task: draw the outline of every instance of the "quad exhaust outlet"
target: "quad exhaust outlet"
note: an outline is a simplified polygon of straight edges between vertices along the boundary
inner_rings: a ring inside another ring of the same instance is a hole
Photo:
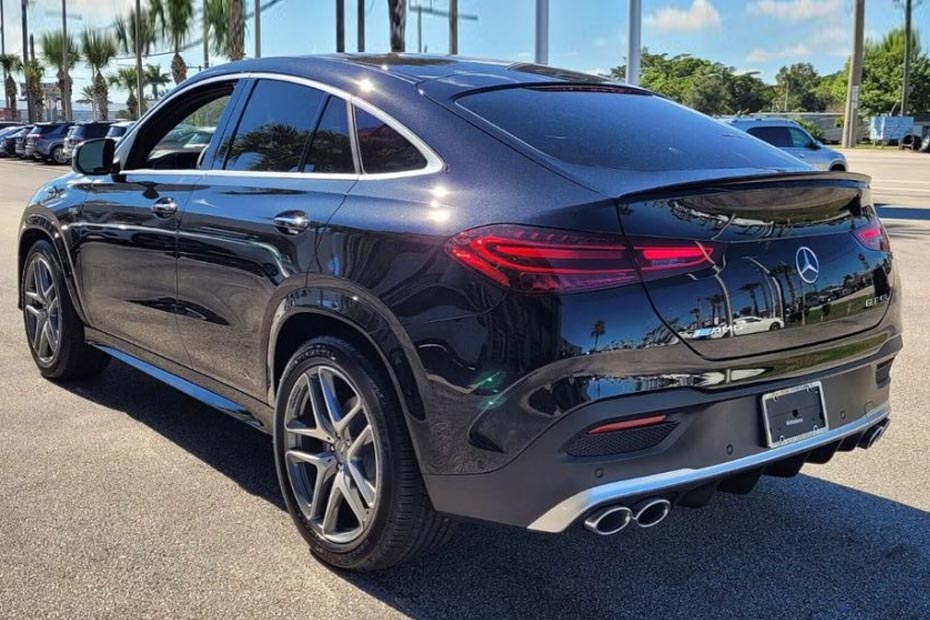
[[[651,498],[642,501],[631,507],[620,505],[609,505],[596,510],[585,519],[584,524],[586,529],[598,535],[607,536],[615,534],[627,527],[632,522],[642,528],[649,528],[659,524],[667,517],[671,509],[671,503],[665,498]]]

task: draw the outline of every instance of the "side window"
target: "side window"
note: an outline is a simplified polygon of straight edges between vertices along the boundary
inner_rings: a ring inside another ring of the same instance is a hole
[[[315,133],[312,139],[307,160],[303,172],[328,173],[355,173],[355,167],[352,154],[346,103],[337,97],[330,97]]]
[[[426,167],[427,161],[421,152],[394,129],[379,119],[363,110],[356,108],[355,113],[359,150],[363,169],[365,173],[371,174],[420,170]]]
[[[230,101],[235,84],[231,82],[214,86],[183,96],[149,120],[141,127],[125,166],[127,170],[143,168],[171,170],[193,170],[198,168],[201,155],[209,144],[220,120]]]
[[[809,148],[813,142],[811,137],[803,131],[793,127],[789,129],[791,137],[792,145],[795,148]]]
[[[254,88],[235,133],[228,147],[225,170],[289,172],[298,171],[326,95],[320,91],[296,84],[271,80],[260,80]]]
[[[786,127],[755,127],[748,130],[749,134],[763,140],[776,147],[790,147],[791,143],[790,136]]]

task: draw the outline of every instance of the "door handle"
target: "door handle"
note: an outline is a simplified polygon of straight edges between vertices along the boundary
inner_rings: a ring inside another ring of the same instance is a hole
[[[290,211],[276,215],[273,220],[273,226],[285,235],[297,235],[305,231],[310,225],[310,219],[304,212],[296,211]]]
[[[178,204],[172,197],[161,197],[152,205],[151,209],[156,216],[162,218],[169,218],[176,214],[178,210]]]

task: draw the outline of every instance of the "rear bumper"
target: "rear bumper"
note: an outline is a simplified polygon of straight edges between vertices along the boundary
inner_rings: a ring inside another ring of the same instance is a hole
[[[686,506],[702,506],[717,490],[749,492],[761,475],[791,476],[797,473],[806,462],[825,463],[837,452],[853,449],[864,432],[888,417],[891,362],[901,347],[901,337],[896,335],[867,357],[832,369],[726,389],[677,388],[592,401],[562,417],[505,466],[482,474],[424,475],[433,505],[442,512],[547,532],[561,532],[599,506],[616,503],[631,504],[647,497],[659,496]],[[812,381],[822,382],[829,430],[795,443],[768,449],[760,402],[763,394]],[[594,456],[577,456],[568,448],[595,425],[663,413],[671,430],[654,438],[618,444],[618,449]]]

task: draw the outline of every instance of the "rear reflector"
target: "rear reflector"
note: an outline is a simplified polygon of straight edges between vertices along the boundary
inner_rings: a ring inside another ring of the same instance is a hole
[[[590,435],[640,428],[659,424],[665,421],[667,415],[656,415],[648,417],[631,420],[621,421],[605,424],[594,428],[588,431]]]
[[[887,233],[879,220],[876,218],[871,220],[863,226],[853,231],[853,235],[856,237],[860,244],[869,249],[879,251],[890,251],[890,242]]]
[[[722,250],[722,245],[684,240],[680,241],[655,238],[639,238],[628,240],[619,235],[603,235],[515,225],[493,225],[463,232],[450,239],[445,246],[447,252],[456,260],[507,288],[526,293],[573,292],[621,286],[639,281],[640,277],[649,280],[704,269],[714,264],[716,254]]]

